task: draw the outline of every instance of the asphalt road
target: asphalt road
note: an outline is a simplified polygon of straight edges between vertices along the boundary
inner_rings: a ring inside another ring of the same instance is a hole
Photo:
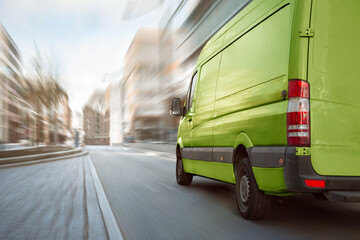
[[[107,239],[107,234],[98,203],[96,192],[94,187],[89,165],[90,158],[87,156],[18,167],[4,168],[0,169],[0,239],[97,239]]]
[[[316,200],[311,195],[301,195],[284,198],[282,202],[277,199],[273,199],[272,204],[264,220],[256,221],[248,221],[241,218],[236,207],[234,186],[232,185],[198,177],[195,177],[192,184],[186,187],[177,185],[175,178],[175,157],[170,154],[161,154],[148,150],[117,147],[97,146],[99,147],[87,147],[117,221],[125,239],[360,239],[360,203],[338,203]]]

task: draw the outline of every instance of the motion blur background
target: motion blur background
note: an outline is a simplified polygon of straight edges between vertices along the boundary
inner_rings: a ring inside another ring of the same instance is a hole
[[[115,145],[131,142],[176,142],[177,130],[179,118],[170,116],[169,111],[171,99],[178,96],[184,99],[190,79],[198,57],[205,44],[225,23],[250,2],[249,0],[164,0],[54,1],[34,0],[30,1],[10,0],[0,0],[0,133],[0,143],[3,148],[12,144],[33,145],[62,144]]]

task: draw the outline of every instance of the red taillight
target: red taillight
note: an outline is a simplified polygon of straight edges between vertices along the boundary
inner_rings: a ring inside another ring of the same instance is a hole
[[[325,180],[317,180],[305,179],[305,185],[309,187],[321,188],[325,188]]]
[[[289,146],[310,146],[310,117],[309,94],[309,83],[305,81],[299,80],[289,80],[288,92],[289,100],[287,112],[287,138]]]
[[[290,79],[288,88],[289,94],[288,93],[289,98],[298,97],[305,98],[309,98],[309,83],[305,81],[301,80],[291,80]]]

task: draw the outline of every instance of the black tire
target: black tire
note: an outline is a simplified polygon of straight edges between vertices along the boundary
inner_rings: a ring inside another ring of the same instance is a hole
[[[248,220],[254,220],[263,218],[269,205],[270,197],[263,192],[259,190],[256,181],[248,158],[242,158],[237,166],[236,173],[236,193],[237,205],[241,216]]]
[[[177,154],[176,169],[176,179],[178,184],[181,185],[190,185],[192,181],[193,177],[193,175],[185,172],[183,166],[182,158],[180,153]]]

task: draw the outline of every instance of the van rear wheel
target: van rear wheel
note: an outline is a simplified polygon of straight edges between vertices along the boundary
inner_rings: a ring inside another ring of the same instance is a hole
[[[176,179],[178,184],[181,185],[190,185],[192,181],[194,175],[186,173],[184,170],[182,158],[180,154],[177,154],[176,171]]]
[[[262,219],[264,216],[266,211],[269,204],[269,197],[263,192],[258,189],[252,169],[248,158],[243,158],[237,166],[236,173],[236,193],[237,205],[241,215],[243,218],[250,220]]]

